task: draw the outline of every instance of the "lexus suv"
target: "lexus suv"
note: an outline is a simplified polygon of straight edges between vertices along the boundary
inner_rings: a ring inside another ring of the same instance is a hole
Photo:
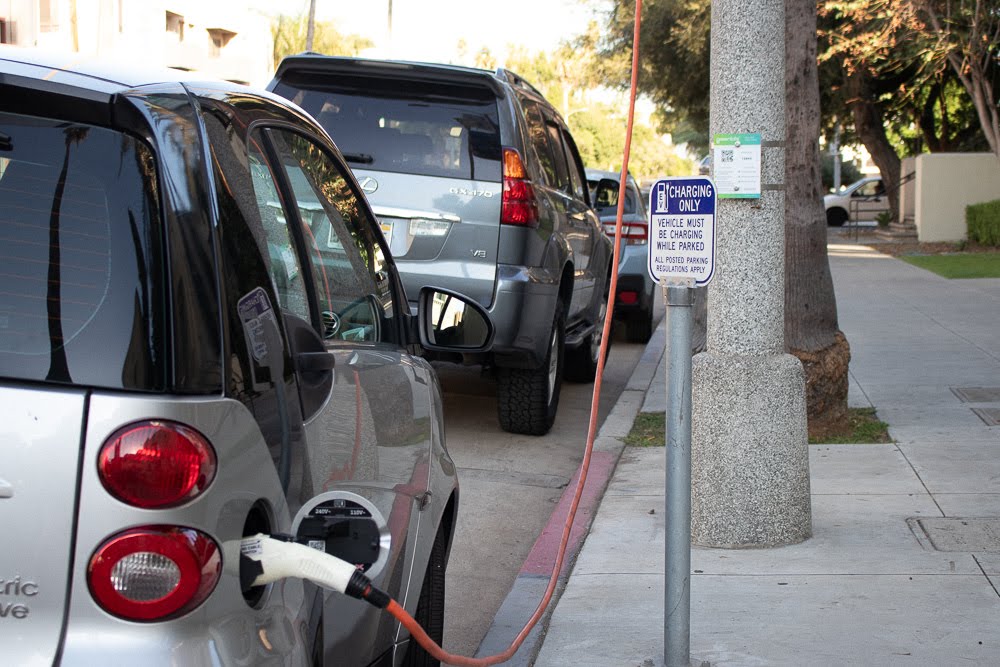
[[[562,378],[585,382],[594,380],[607,302],[612,249],[591,206],[583,165],[571,134],[555,109],[527,81],[507,70],[490,71],[443,65],[357,59],[304,54],[284,58],[268,88],[308,111],[335,138],[373,206],[411,302],[427,283],[462,291],[490,311],[497,335],[488,354],[465,354],[459,361],[482,364],[496,372],[499,426],[510,432],[539,435],[549,432],[556,415]]]
[[[247,535],[285,533],[351,562],[408,609],[439,642],[443,621],[445,568],[456,519],[458,489],[454,466],[444,446],[441,392],[432,366],[414,351],[484,351],[493,332],[487,314],[474,301],[443,289],[426,288],[412,317],[384,238],[358,184],[327,134],[309,116],[279,97],[224,82],[177,81],[178,71],[144,72],[0,46],[0,265],[4,278],[0,298],[0,515],[4,545],[0,553],[0,636],[4,664],[253,665],[262,664],[429,665],[431,660],[394,619],[363,603],[292,578],[259,587],[240,578],[240,540]]]

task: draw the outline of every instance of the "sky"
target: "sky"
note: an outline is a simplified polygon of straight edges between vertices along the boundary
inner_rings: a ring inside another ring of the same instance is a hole
[[[367,0],[363,2],[348,2],[344,0],[316,0],[317,20],[334,20],[342,34],[356,33],[367,37],[376,43],[376,51],[364,54],[375,57],[443,62],[456,59],[458,41],[464,38],[470,54],[475,54],[485,45],[501,64],[509,44],[524,45],[530,52],[551,50],[563,39],[569,39],[584,32],[589,21],[595,18],[595,8],[606,7],[609,0],[442,0],[392,0],[392,40],[388,41],[388,0]],[[300,4],[303,14],[308,10],[308,0],[286,0],[286,11],[295,11],[295,4]]]

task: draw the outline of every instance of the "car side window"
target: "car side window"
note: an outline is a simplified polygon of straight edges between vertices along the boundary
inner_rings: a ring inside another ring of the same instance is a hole
[[[589,204],[589,200],[584,167],[579,157],[574,143],[569,133],[564,130],[562,132],[562,145],[564,149],[567,163],[572,194],[580,200]]]
[[[555,185],[557,189],[567,194],[572,192],[566,153],[559,126],[553,120],[546,119],[546,127],[550,146],[553,157],[553,163],[555,168],[556,180]]]
[[[549,144],[546,123],[540,105],[531,100],[521,99],[528,128],[529,139],[541,165],[543,174],[548,184],[557,187],[558,182],[555,159]]]
[[[881,181],[871,181],[861,186],[856,192],[856,196],[863,197],[868,197],[877,196],[883,193]]]
[[[311,270],[310,276],[318,302],[321,334],[327,340],[377,342],[389,335],[384,325],[393,315],[392,287],[383,249],[378,240],[379,232],[345,174],[322,147],[302,135],[283,129],[270,129],[268,133],[292,193]]]
[[[295,251],[285,213],[282,207],[276,183],[276,176],[265,157],[259,134],[255,133],[248,145],[248,158],[255,198],[267,244],[268,256],[268,269],[275,288],[280,307],[306,321],[310,320],[308,299],[302,269]]]

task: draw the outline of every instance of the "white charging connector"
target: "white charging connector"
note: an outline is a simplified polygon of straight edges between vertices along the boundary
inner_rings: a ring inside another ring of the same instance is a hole
[[[260,570],[252,580],[248,582],[250,586],[260,586],[285,578],[292,577],[306,579],[322,587],[346,594],[353,577],[358,573],[356,566],[324,552],[298,543],[282,541],[263,534],[243,538],[239,543],[239,556],[257,562]],[[247,567],[244,560],[240,568]]]

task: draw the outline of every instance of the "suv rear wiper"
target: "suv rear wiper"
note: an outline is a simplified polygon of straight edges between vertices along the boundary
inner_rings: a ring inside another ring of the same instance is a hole
[[[361,153],[342,153],[344,159],[348,162],[364,164],[370,164],[374,162],[374,159],[372,155]]]

